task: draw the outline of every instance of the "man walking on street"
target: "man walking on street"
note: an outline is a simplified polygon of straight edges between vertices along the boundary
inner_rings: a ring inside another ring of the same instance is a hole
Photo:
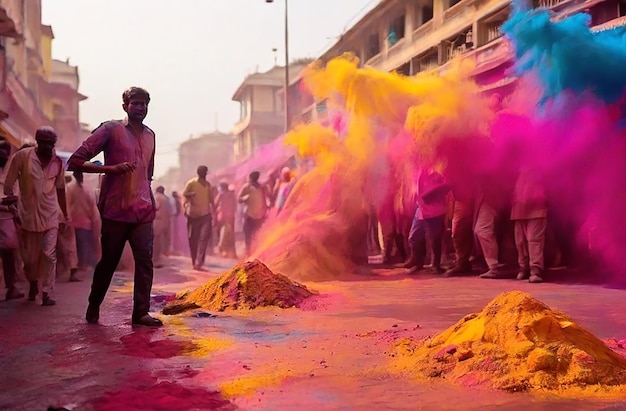
[[[219,238],[218,248],[222,256],[228,258],[237,258],[236,252],[234,226],[236,213],[237,202],[234,191],[230,190],[227,182],[220,182],[219,191],[215,201],[217,231]]]
[[[37,143],[36,147],[29,147],[17,152],[11,162],[5,181],[4,194],[12,197],[14,184],[18,180],[20,192],[20,200],[18,204],[18,211],[21,222],[21,244],[26,276],[30,283],[29,300],[34,301],[41,290],[41,306],[53,306],[56,302],[51,297],[55,282],[57,257],[57,243],[59,231],[67,229],[67,215],[63,161],[55,154],[54,147],[58,138],[54,129],[50,127],[41,127],[36,132],[35,138]],[[63,215],[59,215],[59,208]]]
[[[67,185],[68,210],[74,230],[76,240],[79,270],[83,271],[95,265],[96,253],[96,246],[94,243],[93,229],[98,222],[98,211],[95,202],[95,196],[87,191],[84,186],[84,180],[83,173],[76,170],[73,174],[74,180]]]
[[[203,271],[207,248],[211,244],[212,228],[213,192],[211,185],[206,179],[208,168],[205,166],[199,166],[197,170],[198,177],[192,179],[187,182],[183,191],[185,213],[187,218],[187,224],[189,243],[193,268],[199,271]]]
[[[249,174],[248,183],[243,186],[240,191],[238,197],[238,201],[244,205],[245,209],[245,213],[243,229],[244,233],[247,257],[250,255],[254,239],[264,223],[267,212],[268,202],[266,188],[259,183],[260,174],[258,171],[254,171]]]
[[[155,204],[151,188],[151,183],[154,169],[155,133],[142,123],[148,112],[150,96],[146,90],[136,87],[132,87],[123,93],[123,109],[128,114],[125,120],[103,122],[69,159],[69,169],[76,171],[104,174],[98,202],[98,206],[102,220],[101,238],[102,256],[95,268],[86,316],[87,323],[97,323],[99,319],[99,311],[127,241],[131,246],[135,263],[134,284],[134,304],[132,318],[132,324],[151,326],[162,326],[160,319],[149,316],[150,304],[150,296],[153,279],[153,223],[155,216]],[[99,165],[89,161],[103,151],[106,164]]]
[[[17,228],[14,220],[17,216],[16,199],[7,198],[7,204],[3,201],[0,205],[0,232],[2,241],[0,241],[0,256],[2,259],[2,267],[5,285],[7,290],[6,296],[6,300],[17,299],[24,297],[24,294],[17,287],[17,278],[16,253],[19,244]],[[0,140],[0,187],[4,188],[5,173],[5,167],[9,159],[11,152],[11,147],[6,140]]]
[[[154,237],[153,260],[155,268],[163,268],[162,257],[169,255],[170,233],[170,229],[172,210],[170,199],[165,194],[165,190],[163,186],[158,186],[155,194],[156,214],[154,222]]]

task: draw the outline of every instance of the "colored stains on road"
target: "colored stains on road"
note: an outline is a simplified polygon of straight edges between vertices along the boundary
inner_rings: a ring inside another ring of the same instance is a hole
[[[155,385],[126,388],[113,392],[107,392],[101,397],[92,402],[95,410],[100,411],[118,411],[123,404],[123,409],[128,411],[143,410],[165,411],[174,410],[182,411],[195,409],[210,410],[220,410],[224,411],[237,409],[229,400],[225,400],[219,392],[206,390],[198,388],[189,388],[170,382],[161,382]]]
[[[167,339],[162,339],[152,340],[152,333],[142,330],[125,335],[119,339],[122,343],[120,353],[125,355],[142,358],[159,358],[164,359],[182,355],[187,352],[191,352],[198,347],[192,341],[183,341]]]

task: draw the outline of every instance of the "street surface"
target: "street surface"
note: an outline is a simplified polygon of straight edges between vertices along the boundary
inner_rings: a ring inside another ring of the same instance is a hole
[[[101,325],[86,325],[84,318],[90,280],[79,283],[57,282],[55,307],[39,307],[25,300],[0,302],[0,410],[45,410],[49,406],[81,410],[185,410],[189,409],[320,410],[545,410],[566,409],[589,410],[626,410],[626,402],[567,400],[465,388],[438,383],[421,383],[393,372],[392,342],[401,337],[435,335],[469,313],[478,312],[500,292],[518,288],[564,312],[600,338],[626,339],[626,291],[591,285],[561,284],[534,284],[504,280],[480,280],[474,277],[439,278],[426,274],[409,277],[396,271],[379,270],[340,281],[306,284],[320,293],[301,309],[265,309],[248,312],[205,313],[189,312],[176,316],[160,316],[166,325],[158,330],[131,326],[132,274],[117,273],[101,311]],[[187,259],[172,257],[165,268],[156,270],[153,291],[153,311],[157,313],[164,302],[178,292],[198,286],[232,266],[232,261],[211,258],[210,273],[193,272]]]

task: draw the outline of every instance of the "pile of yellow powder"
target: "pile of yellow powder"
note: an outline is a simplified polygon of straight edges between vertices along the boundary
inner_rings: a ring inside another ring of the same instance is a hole
[[[276,306],[282,308],[297,306],[303,301],[314,294],[303,285],[292,281],[284,275],[274,273],[258,259],[250,262],[244,262],[237,265],[229,271],[210,281],[178,300],[173,301],[163,309],[163,314],[176,314],[193,308],[202,308],[212,311],[251,309],[267,306]]]
[[[626,396],[626,359],[613,351],[595,336],[575,323],[567,315],[553,310],[530,295],[519,291],[502,293],[492,301],[478,314],[468,315],[453,326],[433,338],[419,341],[405,339],[395,342],[395,355],[401,365],[412,374],[430,378],[440,378],[466,385],[475,386],[485,385],[508,391],[546,391],[577,396]]]

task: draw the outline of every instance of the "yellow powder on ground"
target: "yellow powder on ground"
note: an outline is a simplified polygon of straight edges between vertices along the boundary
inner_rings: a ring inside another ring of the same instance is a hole
[[[284,275],[274,273],[259,261],[239,263],[232,269],[191,292],[180,300],[176,300],[167,305],[163,310],[163,314],[176,314],[186,310],[200,307],[212,311],[239,310],[254,309],[258,307],[275,306],[282,308],[287,308],[295,306],[314,294],[303,285],[292,281]]]
[[[220,393],[225,397],[229,398],[239,396],[246,396],[251,395],[261,388],[266,388],[280,385],[285,379],[293,375],[293,373],[286,370],[273,370],[273,372],[268,372],[245,376],[241,376],[229,381],[219,384]]]
[[[418,376],[444,379],[467,385],[485,385],[508,391],[543,391],[576,397],[595,396],[626,396],[626,359],[610,349],[599,339],[564,314],[553,310],[530,295],[519,291],[502,293],[488,304],[481,313],[468,315],[453,326],[433,338],[419,341],[405,338],[394,343],[395,365]]]

